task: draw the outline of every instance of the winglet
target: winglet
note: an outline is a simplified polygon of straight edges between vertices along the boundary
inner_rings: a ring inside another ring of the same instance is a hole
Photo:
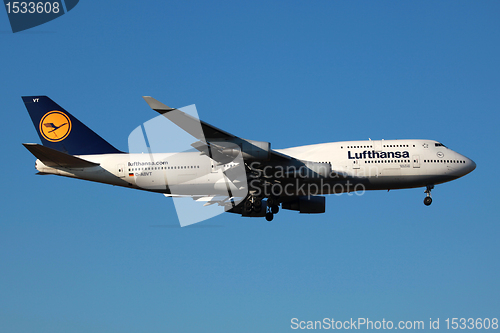
[[[162,114],[166,113],[167,112],[175,110],[174,108],[171,108],[162,103],[155,99],[150,96],[142,96],[145,101],[147,102],[151,109],[152,109]]]

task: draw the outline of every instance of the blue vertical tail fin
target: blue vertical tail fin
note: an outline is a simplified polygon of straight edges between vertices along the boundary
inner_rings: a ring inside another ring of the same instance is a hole
[[[99,154],[122,153],[56,103],[46,96],[23,96],[22,98],[44,147],[45,146],[71,155],[84,155]]]

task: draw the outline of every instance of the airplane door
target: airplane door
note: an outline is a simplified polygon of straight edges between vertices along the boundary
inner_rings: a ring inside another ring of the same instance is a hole
[[[383,140],[372,140],[373,146],[373,150],[377,152],[383,151],[382,150],[382,144]]]
[[[120,178],[124,178],[125,177],[124,166],[123,164],[118,164],[117,168],[118,170],[118,175]]]
[[[219,166],[218,162],[215,161],[211,159],[211,172],[213,173],[217,173],[219,168]]]
[[[414,155],[413,158],[413,167],[416,168],[420,168],[420,162],[419,155]]]
[[[353,160],[353,169],[359,169],[360,167],[359,160],[355,160],[357,159]]]

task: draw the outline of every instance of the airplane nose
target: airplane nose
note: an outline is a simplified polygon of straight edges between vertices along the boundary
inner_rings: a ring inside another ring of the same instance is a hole
[[[473,172],[471,171],[475,170],[476,166],[476,163],[470,159],[469,158],[470,166],[470,171],[468,172]]]
[[[476,163],[470,159],[468,157],[467,160],[465,168],[466,174],[467,174],[473,171],[476,167]]]

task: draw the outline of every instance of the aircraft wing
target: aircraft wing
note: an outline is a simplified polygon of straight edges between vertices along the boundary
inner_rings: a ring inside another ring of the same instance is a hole
[[[177,109],[169,107],[155,99],[149,96],[143,96],[144,99],[152,109],[163,115],[181,128],[200,141],[193,144],[193,147],[200,151],[209,155],[207,152],[209,149],[213,151],[222,151],[224,147],[220,147],[222,142],[227,141],[240,140],[250,142],[250,140],[245,140],[185,113]],[[270,155],[270,160],[276,162],[293,160],[293,158],[287,155],[271,150]],[[211,158],[221,163],[227,163],[228,156],[223,156],[223,154],[210,154]]]
[[[236,136],[209,124],[177,109],[169,107],[155,99],[149,96],[142,96],[152,109],[163,115],[187,132],[199,140],[204,141],[209,141],[212,139],[219,139],[236,138]]]

